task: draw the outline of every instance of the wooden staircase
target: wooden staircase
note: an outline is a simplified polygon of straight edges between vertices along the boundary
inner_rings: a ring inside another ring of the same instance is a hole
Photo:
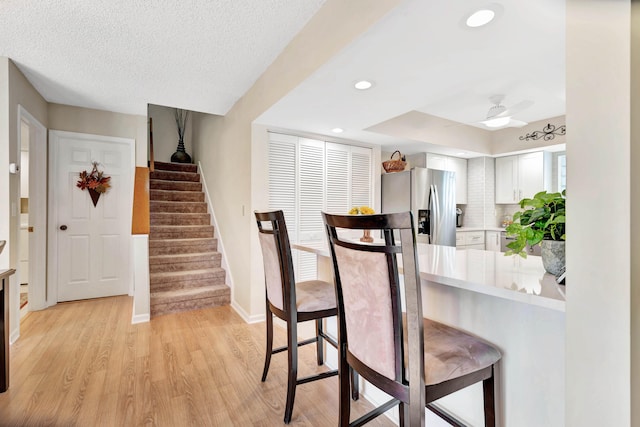
[[[217,250],[217,240],[213,238],[214,232],[207,209],[196,165],[187,164],[155,162],[155,171],[150,174],[150,224],[149,247],[150,294],[151,316],[230,304],[230,289],[225,283],[225,272],[221,267],[221,255]]]

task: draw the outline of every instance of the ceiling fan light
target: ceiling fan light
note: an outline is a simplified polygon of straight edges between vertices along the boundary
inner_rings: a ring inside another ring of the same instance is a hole
[[[485,126],[492,128],[494,128],[501,127],[506,125],[511,121],[510,117],[506,116],[508,117],[500,117],[487,120],[482,122]]]
[[[493,20],[495,16],[495,11],[488,9],[482,9],[475,12],[467,18],[466,23],[467,26],[473,28],[484,26]]]

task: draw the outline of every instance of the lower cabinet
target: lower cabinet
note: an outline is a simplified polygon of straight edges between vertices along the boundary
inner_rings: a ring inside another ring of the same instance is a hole
[[[485,231],[485,247],[487,251],[491,251],[500,252],[501,249],[500,244],[500,231]]]
[[[485,250],[485,231],[456,231],[456,248],[461,249],[478,249]]]

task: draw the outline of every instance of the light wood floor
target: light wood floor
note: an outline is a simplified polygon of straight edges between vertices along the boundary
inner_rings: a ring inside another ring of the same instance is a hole
[[[273,426],[282,425],[286,387],[286,352],[273,356],[269,375],[265,383],[260,382],[264,353],[264,323],[247,325],[229,306],[163,316],[143,324],[131,325],[131,298],[124,296],[61,304],[43,311],[33,312],[23,319],[20,338],[11,348],[10,390],[0,395],[0,426]],[[338,418],[337,377],[298,386],[291,426],[336,426]],[[327,368],[316,366],[313,345],[301,349],[300,374],[304,375]],[[360,415],[372,407],[363,399],[352,404],[352,417]],[[285,344],[285,332],[277,328],[274,345]],[[368,425],[375,426],[393,426],[388,419],[381,417]]]

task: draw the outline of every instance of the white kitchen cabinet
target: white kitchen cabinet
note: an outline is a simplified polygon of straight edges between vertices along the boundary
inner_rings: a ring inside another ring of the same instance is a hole
[[[427,153],[427,168],[441,170],[449,170],[447,166],[448,166],[448,156],[445,156],[431,153]]]
[[[496,158],[495,174],[496,182],[496,204],[517,204],[522,198],[531,198],[538,192],[545,190],[551,191],[551,153],[543,152],[535,152],[518,155],[510,156]]]
[[[479,231],[456,231],[456,248],[461,249],[485,249],[485,232],[481,230]]]
[[[500,231],[485,231],[485,250],[490,251],[500,252]]]

